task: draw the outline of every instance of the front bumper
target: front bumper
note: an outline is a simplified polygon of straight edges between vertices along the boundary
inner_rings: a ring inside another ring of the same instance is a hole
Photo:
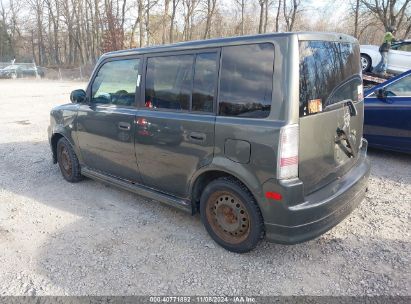
[[[367,142],[364,140],[360,153],[360,156],[355,166],[343,176],[330,184],[306,196],[303,203],[290,206],[282,206],[283,218],[287,224],[265,223],[266,233],[267,240],[278,243],[289,244],[295,244],[312,239],[324,233],[339,223],[346,217],[361,203],[365,196],[370,169],[370,164],[366,155],[367,149]]]

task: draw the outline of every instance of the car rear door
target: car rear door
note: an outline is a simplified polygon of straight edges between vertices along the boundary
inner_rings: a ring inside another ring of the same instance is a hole
[[[145,65],[144,96],[145,102],[141,104],[136,120],[135,145],[138,164],[141,174],[143,183],[147,186],[178,197],[187,197],[189,182],[194,173],[200,168],[210,163],[213,158],[214,148],[215,103],[217,88],[217,75],[220,52],[217,48],[193,52],[181,52],[151,55],[147,57]]]
[[[135,182],[140,182],[140,177],[135,156],[134,141],[136,106],[136,97],[140,96],[140,87],[139,83],[142,60],[138,58],[118,58],[104,61],[99,67],[87,90],[89,103],[80,105],[77,118],[77,135],[83,161],[88,168],[119,178]]]

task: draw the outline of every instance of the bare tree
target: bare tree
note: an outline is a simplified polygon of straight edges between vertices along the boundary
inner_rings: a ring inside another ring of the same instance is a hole
[[[192,38],[192,28],[196,7],[197,7],[199,2],[196,0],[183,0],[184,12],[184,26],[183,35],[185,40],[191,40]]]
[[[169,8],[170,0],[165,0],[164,3],[164,11],[162,23],[162,43],[165,44],[166,42],[166,38],[167,28],[170,16],[169,15]]]
[[[301,4],[301,0],[293,0],[289,1],[291,2],[289,5],[288,0],[284,0],[283,9],[283,13],[286,24],[286,31],[292,31],[294,27],[295,22],[297,13],[298,13],[300,4]]]
[[[240,22],[241,35],[244,35],[244,26],[245,8],[245,0],[235,0],[235,3],[240,7],[241,13],[241,24]]]
[[[172,43],[173,43],[174,39],[174,25],[177,9],[178,3],[179,5],[179,0],[172,0],[172,11],[170,21],[170,29],[169,42]]]
[[[411,6],[410,2],[411,0],[375,0],[373,2],[365,0],[361,0],[362,4],[373,14],[380,20],[384,27],[386,31],[392,26],[401,27],[406,20],[410,17],[406,15],[406,10]]]
[[[359,16],[360,4],[360,0],[355,0],[354,15],[354,34],[353,32],[354,37],[358,38],[358,30]]]
[[[282,0],[278,0],[277,10],[275,22],[275,32],[279,32],[279,24],[280,14],[281,10]]]
[[[260,35],[263,31],[264,21],[264,17],[265,13],[263,12],[266,10],[265,3],[266,5],[266,1],[264,0],[259,0],[260,11],[259,14],[259,18],[258,33],[260,33]]]
[[[205,29],[203,37],[203,39],[210,38],[211,28],[211,23],[215,12],[217,0],[206,0],[206,22]]]

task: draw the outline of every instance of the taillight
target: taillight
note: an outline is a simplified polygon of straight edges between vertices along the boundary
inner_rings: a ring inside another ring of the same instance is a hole
[[[277,179],[289,179],[298,177],[298,162],[299,140],[299,126],[296,124],[292,125],[289,125],[281,128],[280,133],[280,138],[278,154],[277,171]]]
[[[148,123],[148,121],[144,118],[138,118],[136,122],[137,125],[142,126],[147,125]]]

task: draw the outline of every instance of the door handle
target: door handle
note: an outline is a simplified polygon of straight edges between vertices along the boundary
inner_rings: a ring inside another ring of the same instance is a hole
[[[119,121],[118,126],[119,129],[129,131],[131,128],[131,124],[126,122],[120,122]]]
[[[204,133],[195,132],[191,132],[189,135],[190,140],[200,142],[204,142],[206,138],[206,134]]]

